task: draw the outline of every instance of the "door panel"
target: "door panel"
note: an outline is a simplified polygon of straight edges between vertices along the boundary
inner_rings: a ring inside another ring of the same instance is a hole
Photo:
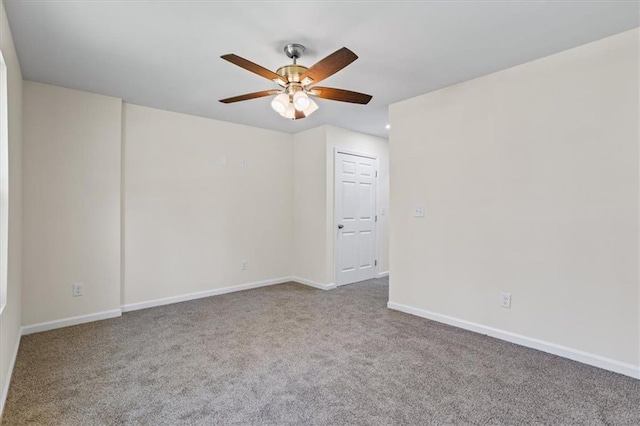
[[[360,269],[365,268],[371,268],[374,266],[372,260],[374,258],[373,247],[374,241],[372,241],[373,232],[369,231],[362,231],[359,235],[359,248],[358,252],[359,256],[359,264],[358,266]]]
[[[372,171],[373,167],[372,165],[368,164],[364,164],[360,163],[360,169],[359,169],[361,177],[369,177],[369,178],[373,177]]]
[[[336,285],[343,285],[376,277],[377,232],[376,225],[376,179],[377,159],[337,152],[335,160],[335,180],[336,224],[337,228],[336,243]]]
[[[372,220],[373,216],[373,205],[372,201],[373,197],[372,185],[369,183],[359,183],[359,197],[358,201],[359,215],[359,220]]]
[[[343,174],[346,175],[354,175],[355,177],[356,167],[356,163],[352,161],[344,161],[342,162],[343,170]]]
[[[356,261],[357,245],[357,240],[355,232],[344,232],[342,235],[342,244],[343,256],[341,264],[341,272],[345,272],[354,271],[357,269]]]
[[[342,192],[342,197],[341,197],[343,209],[342,217],[343,221],[354,221],[357,215],[356,208],[357,208],[356,191],[356,186],[355,182],[343,181],[341,184],[343,189]]]

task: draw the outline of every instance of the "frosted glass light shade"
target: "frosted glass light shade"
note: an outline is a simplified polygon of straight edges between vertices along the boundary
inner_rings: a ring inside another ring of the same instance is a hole
[[[275,97],[271,103],[272,108],[277,112],[281,114],[283,114],[290,103],[289,100],[289,95],[286,93],[281,93]]]
[[[308,98],[309,104],[307,108],[302,112],[306,115],[304,116],[307,117],[317,110],[319,108],[318,106],[313,100],[309,99]]]
[[[299,111],[305,111],[309,106],[311,101],[310,100],[308,96],[304,91],[300,90],[293,95],[293,103],[295,108]]]

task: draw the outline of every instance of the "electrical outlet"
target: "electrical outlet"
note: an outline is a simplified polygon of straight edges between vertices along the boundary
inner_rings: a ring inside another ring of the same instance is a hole
[[[242,160],[240,164],[241,166],[241,168],[247,168],[248,166],[248,161],[246,160]]]
[[[424,217],[425,215],[424,209],[424,205],[420,204],[418,205],[416,205],[414,209],[414,217]]]
[[[500,296],[500,306],[504,308],[510,309],[511,307],[511,294],[509,293],[501,293]]]
[[[73,297],[83,296],[83,288],[84,284],[82,283],[74,283],[73,286]]]
[[[241,269],[243,270],[247,270],[248,268],[248,262],[247,260],[243,260],[241,264]]]

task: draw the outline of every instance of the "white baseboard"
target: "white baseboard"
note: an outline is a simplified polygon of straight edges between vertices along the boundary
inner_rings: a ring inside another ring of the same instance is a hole
[[[122,305],[122,312],[128,312],[143,309],[175,303],[187,301],[218,295],[251,289],[288,282],[293,280],[292,276],[267,280],[209,290],[153,300]]]
[[[640,380],[640,367],[630,364],[571,348],[533,338],[460,319],[401,304],[389,301],[387,305],[388,308],[464,329],[513,343],[545,352],[593,366],[635,378]]]
[[[279,278],[231,286],[187,294],[148,301],[121,305],[122,312],[128,312],[143,309],[202,298],[257,288],[289,282],[291,281],[306,285],[325,290],[332,289],[336,287],[334,283],[328,284],[323,284],[302,278],[298,277],[282,277]]]
[[[386,277],[389,276],[389,271],[383,271],[385,272],[380,272],[377,274],[378,278]]]
[[[120,317],[122,313],[121,308],[112,310],[95,313],[46,322],[22,327],[21,330],[21,334],[25,335],[61,328],[85,323],[112,318]]]
[[[335,283],[324,284],[303,278],[294,276],[289,279],[297,283],[324,290],[329,290],[337,288]]]
[[[1,421],[11,381],[13,371],[14,367],[16,361],[19,348],[20,341],[21,335],[19,331],[11,359],[8,368],[2,391],[0,402],[0,421]]]

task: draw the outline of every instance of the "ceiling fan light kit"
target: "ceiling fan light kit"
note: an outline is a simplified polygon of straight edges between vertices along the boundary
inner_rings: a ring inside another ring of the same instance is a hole
[[[282,116],[287,119],[296,120],[307,117],[320,108],[308,95],[331,100],[360,104],[367,104],[373,96],[347,90],[324,87],[312,86],[332,75],[339,71],[357,59],[357,55],[345,47],[342,48],[318,62],[310,68],[297,64],[297,61],[305,51],[305,47],[296,43],[289,43],[284,48],[285,54],[293,60],[293,64],[286,65],[277,69],[275,73],[250,61],[233,54],[222,55],[221,58],[272,81],[282,87],[277,90],[267,90],[219,100],[223,103],[231,103],[268,96],[276,95],[271,103],[271,107]]]

